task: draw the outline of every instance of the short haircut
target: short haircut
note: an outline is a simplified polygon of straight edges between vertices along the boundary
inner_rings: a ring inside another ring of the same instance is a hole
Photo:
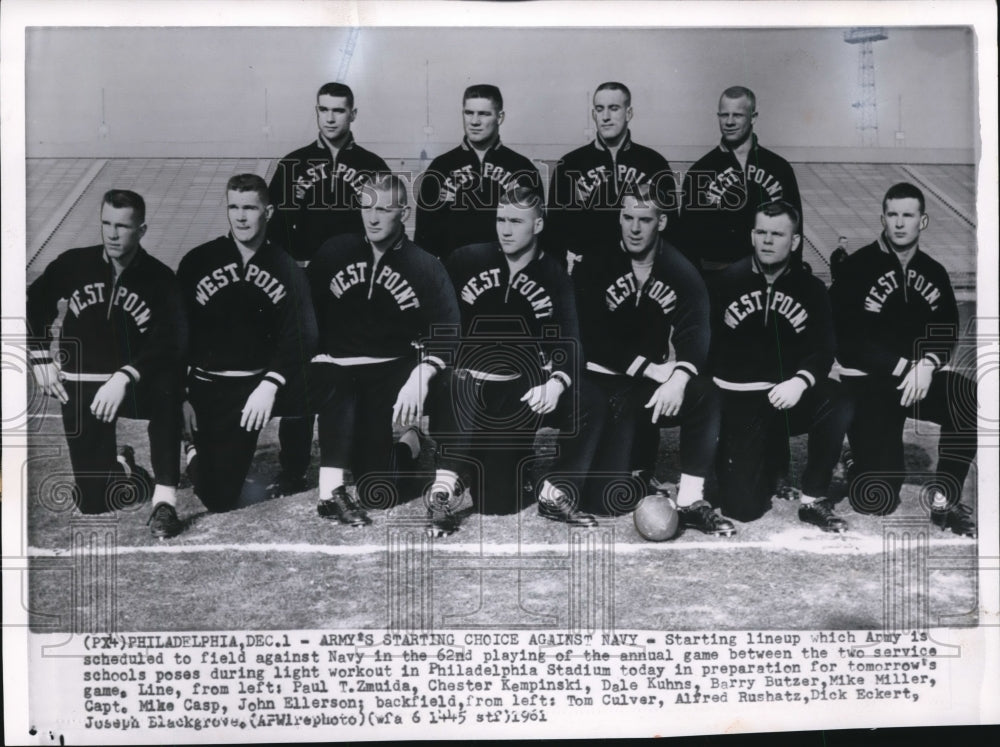
[[[925,200],[923,192],[913,184],[906,182],[902,182],[892,185],[886,193],[882,202],[882,209],[884,213],[889,200],[913,198],[917,200],[919,204],[919,210],[921,214],[925,214]]]
[[[653,207],[659,215],[667,212],[666,206],[662,201],[661,196],[650,182],[642,182],[644,183],[630,185],[622,194],[622,198],[630,197],[637,201],[641,207]]]
[[[503,110],[503,99],[500,90],[497,86],[490,84],[476,84],[466,88],[463,95],[463,105],[468,99],[479,98],[483,98],[492,101],[498,112]]]
[[[838,241],[843,240],[847,240],[848,237],[845,235],[839,235],[838,237]]]
[[[625,103],[626,107],[631,106],[631,92],[625,84],[613,81],[609,81],[601,84],[595,89],[595,97],[598,92],[605,90],[618,91],[623,93],[625,97]]]
[[[390,172],[378,172],[362,186],[362,192],[381,191],[387,191],[392,193],[392,202],[391,206],[400,208],[405,207],[408,203],[408,191],[405,181],[397,174]]]
[[[511,205],[524,209],[533,209],[541,217],[545,218],[545,206],[544,197],[540,189],[534,186],[518,182],[514,182],[499,196],[498,205]]]
[[[756,112],[756,97],[753,91],[743,86],[733,86],[724,90],[721,97],[723,98],[736,99],[746,97],[750,104],[750,109],[751,113]]]
[[[346,98],[349,110],[354,108],[354,95],[352,89],[345,84],[337,82],[328,82],[321,86],[317,93],[317,101],[322,96],[326,95],[334,97]]]
[[[133,215],[140,225],[144,223],[146,210],[145,202],[142,196],[135,192],[130,190],[111,189],[104,193],[102,201],[102,206],[106,204],[116,209],[127,208],[133,209]]]
[[[790,203],[784,200],[776,200],[762,204],[758,207],[755,213],[755,222],[756,216],[762,214],[770,217],[774,217],[784,215],[788,216],[792,221],[794,234],[801,234],[801,216],[798,210]]]
[[[226,191],[247,192],[254,192],[258,194],[264,206],[270,205],[272,201],[266,183],[263,178],[256,174],[248,173],[233,175],[227,182]]]

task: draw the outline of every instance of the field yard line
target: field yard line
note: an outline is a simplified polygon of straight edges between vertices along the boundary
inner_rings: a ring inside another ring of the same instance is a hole
[[[726,551],[753,549],[774,550],[831,555],[879,554],[885,552],[882,537],[864,537],[838,540],[817,538],[802,542],[781,542],[773,540],[733,541],[667,542],[660,543],[614,542],[614,554],[631,555],[685,550]],[[115,548],[115,555],[228,552],[314,554],[333,556],[356,556],[383,553],[387,547],[375,544],[355,545],[280,544],[249,543],[245,544],[161,544],[145,546],[121,546]],[[567,545],[554,543],[512,544],[439,544],[434,547],[435,554],[453,555],[513,556],[518,555],[561,556],[567,551]],[[69,557],[71,550],[29,547],[28,557],[48,558]],[[932,547],[972,547],[972,541],[959,538],[942,538],[929,541]]]

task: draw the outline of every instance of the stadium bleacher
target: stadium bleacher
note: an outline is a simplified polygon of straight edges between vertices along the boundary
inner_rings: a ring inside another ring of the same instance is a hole
[[[27,275],[30,282],[55,256],[71,247],[99,243],[98,203],[103,192],[114,187],[127,187],[142,193],[147,202],[149,230],[143,242],[148,250],[174,268],[187,250],[227,231],[223,191],[229,175],[251,171],[270,179],[278,160],[271,158],[240,158],[32,158],[27,160]],[[924,246],[947,268],[957,289],[968,291],[975,288],[976,248],[975,166],[964,164],[794,163],[803,199],[806,230],[804,256],[818,276],[829,280],[828,257],[840,235],[846,235],[851,251],[871,242],[880,230],[879,206],[886,187],[898,181],[913,181],[925,191],[930,224],[924,235]],[[386,159],[392,169],[417,176],[427,165],[427,160],[399,157]],[[544,177],[551,173],[552,161],[536,161]],[[411,211],[406,230],[412,235],[415,211]],[[691,164],[679,162],[672,165],[682,174]]]

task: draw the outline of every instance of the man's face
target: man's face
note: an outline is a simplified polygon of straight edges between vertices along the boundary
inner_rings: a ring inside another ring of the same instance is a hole
[[[108,257],[116,260],[127,259],[138,249],[141,240],[146,230],[146,224],[141,224],[136,220],[133,208],[129,207],[117,208],[103,202],[101,210],[102,238],[105,250]]]
[[[896,250],[904,251],[917,244],[921,231],[927,227],[929,219],[927,215],[921,213],[919,201],[915,198],[899,198],[886,201],[881,218],[886,237]]]
[[[471,144],[476,145],[487,145],[498,136],[499,127],[503,120],[505,114],[501,111],[497,111],[495,104],[488,98],[471,98],[466,100],[463,105],[463,123],[465,134]]]
[[[746,97],[741,97],[734,99],[723,96],[719,104],[718,119],[723,141],[728,145],[735,146],[742,144],[751,134],[756,113],[751,111],[750,100]]]
[[[323,94],[318,97],[316,108],[318,129],[328,141],[336,142],[343,139],[350,133],[351,125],[356,116],[357,110],[349,108],[347,98]]]
[[[848,240],[844,237],[840,237],[838,240],[837,248],[844,249],[846,252],[848,244]]]
[[[362,218],[366,235],[371,243],[380,246],[394,241],[402,234],[405,221],[409,213],[409,206],[400,205],[391,189],[380,189],[369,186],[363,190],[361,201]]]
[[[265,205],[260,195],[253,191],[240,191],[228,190],[227,195],[227,206],[228,218],[233,236],[244,245],[252,246],[262,243],[265,235],[267,222],[274,210],[273,205]]]
[[[620,215],[620,222],[624,246],[630,254],[640,255],[655,246],[659,233],[666,227],[667,216],[657,210],[655,206],[627,195],[623,200]]]
[[[624,92],[617,90],[601,90],[596,93],[594,97],[592,116],[598,131],[604,141],[616,141],[624,132],[632,116],[632,108],[626,105],[626,98]]]
[[[760,264],[766,266],[780,265],[786,262],[799,245],[800,237],[795,231],[795,226],[790,216],[784,215],[769,216],[759,212],[755,219],[755,226],[752,232],[751,237],[757,259]]]
[[[498,238],[502,250],[506,256],[517,256],[531,246],[537,235],[543,230],[543,219],[536,208],[528,207],[522,207],[507,203],[501,203],[497,209],[496,225]]]

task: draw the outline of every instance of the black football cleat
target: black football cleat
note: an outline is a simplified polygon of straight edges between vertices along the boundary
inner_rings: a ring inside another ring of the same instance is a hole
[[[804,522],[819,527],[823,532],[842,533],[847,531],[847,523],[835,514],[831,505],[826,500],[800,505],[798,512],[799,519]]]
[[[779,486],[773,496],[778,499],[791,501],[798,500],[801,496],[801,490],[790,485],[785,484]]]
[[[135,459],[135,453],[133,447],[127,445],[123,445],[118,450],[118,461],[127,466],[127,468],[131,474],[135,474],[138,468]]]
[[[716,513],[707,501],[701,500],[687,507],[679,507],[678,511],[682,527],[695,529],[709,535],[718,536],[731,536],[736,534],[735,524]]]
[[[931,507],[931,517],[932,523],[939,527],[942,531],[950,531],[961,536],[972,538],[977,538],[977,527],[971,516],[971,509],[963,504],[959,503],[949,508],[937,509]]]
[[[293,474],[281,471],[274,480],[268,487],[270,494],[275,497],[289,496],[307,491],[309,487],[305,476],[301,474]]]
[[[439,490],[433,491],[427,501],[427,512],[428,524],[426,528],[426,534],[432,538],[439,538],[448,536],[458,531],[460,522],[454,511],[453,497],[461,494],[457,487],[455,493],[450,495],[446,490]]]
[[[159,539],[167,539],[180,534],[183,529],[183,524],[179,519],[173,506],[169,504],[161,502],[156,505],[151,514],[147,522],[152,536]]]
[[[588,513],[578,510],[569,497],[563,491],[555,491],[556,498],[544,498],[540,496],[537,502],[538,513],[542,518],[575,526],[594,527],[598,525],[596,517]]]
[[[317,512],[320,517],[335,519],[342,524],[354,527],[361,527],[369,525],[373,522],[364,509],[352,495],[346,490],[345,486],[341,485],[333,491],[331,497],[320,501],[317,506]]]

